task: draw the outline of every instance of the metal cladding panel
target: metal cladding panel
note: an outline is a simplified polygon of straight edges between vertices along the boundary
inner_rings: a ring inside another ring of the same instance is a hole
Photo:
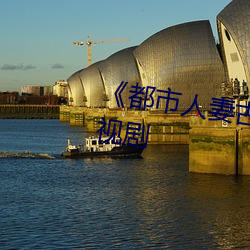
[[[67,79],[69,92],[70,96],[68,96],[73,98],[73,105],[76,106],[84,106],[84,101],[83,96],[85,95],[82,84],[81,83],[80,76],[79,78],[80,72],[84,69],[81,69],[73,74]]]
[[[87,106],[96,107],[100,107],[104,106],[104,104],[103,97],[105,92],[101,76],[98,68],[101,62],[101,61],[91,65],[84,70],[80,73],[80,78],[82,82],[86,95],[87,99]]]
[[[193,102],[196,93],[198,96],[198,104],[204,108],[208,108],[211,102],[211,98],[218,96],[220,92],[220,88],[221,84],[224,80],[224,68],[215,43],[209,21],[205,20],[181,24],[163,30],[157,33],[146,40],[133,52],[140,68],[142,83],[145,86],[152,86],[159,90],[166,90],[171,89],[171,91],[181,93],[183,96],[177,96],[171,95],[171,97],[179,99],[179,103],[178,110],[189,108]],[[161,100],[159,108],[165,109],[166,105],[166,100]],[[169,108],[175,108],[175,102],[169,101]],[[156,103],[158,94],[154,94],[155,105]]]
[[[115,53],[109,57],[100,64],[100,71],[102,75],[105,86],[109,100],[110,100],[109,105],[110,108],[117,108],[118,106],[115,96],[115,92],[121,83],[123,81],[128,83],[124,90],[123,90],[121,95],[124,106],[130,108],[130,101],[129,96],[131,96],[130,90],[132,85],[136,85],[137,81],[141,87],[141,82],[139,76],[133,53],[133,52],[138,46],[134,46],[129,48],[124,49]]]
[[[234,0],[228,5],[218,14],[217,19],[220,22],[225,26],[230,33],[233,38],[234,42],[235,42],[243,60],[248,82],[250,82],[250,4],[249,0]],[[219,31],[219,36],[222,37],[221,30]]]

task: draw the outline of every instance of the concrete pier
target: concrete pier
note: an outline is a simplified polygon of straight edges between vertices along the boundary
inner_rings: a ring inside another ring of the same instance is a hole
[[[250,126],[246,125],[236,125],[236,117],[229,119],[232,123],[231,124],[220,121],[222,120],[212,121],[207,119],[203,120],[197,117],[190,118],[191,129],[189,135],[190,136],[189,143],[189,171],[191,172],[236,175],[250,175]],[[242,122],[249,123],[249,118],[241,119]]]
[[[189,116],[185,116],[183,117],[179,114],[166,114],[163,112],[141,111],[125,110],[119,110],[92,108],[91,108],[60,106],[60,120],[65,122],[69,122],[72,126],[86,126],[88,132],[95,132],[99,129],[101,125],[98,121],[100,121],[104,117],[107,124],[111,118],[112,119],[122,121],[122,127],[121,138],[126,134],[127,123],[130,122],[140,123],[144,122],[145,125],[150,124],[150,128],[149,132],[148,141],[149,144],[188,144],[189,140]]]
[[[77,126],[86,126],[88,131],[94,133],[102,126],[98,122],[104,117],[107,124],[110,119],[122,121],[122,128],[121,137],[125,138],[127,123],[132,122],[140,123],[143,121],[145,125],[150,124],[148,140],[148,144],[189,144],[189,172],[231,175],[250,175],[250,126],[246,125],[237,125],[236,117],[229,119],[232,123],[230,124],[220,120],[212,121],[207,116],[204,121],[201,117],[196,116],[194,112],[183,117],[179,114],[168,114],[158,111],[132,111],[91,108],[73,107],[61,106],[60,111],[60,120],[68,122],[72,125]],[[250,119],[241,117],[241,121],[250,125]]]

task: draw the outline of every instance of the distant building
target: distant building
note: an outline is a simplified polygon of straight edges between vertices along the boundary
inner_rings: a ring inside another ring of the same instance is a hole
[[[22,86],[21,91],[21,95],[19,102],[25,104],[44,105],[57,105],[61,103],[60,100],[60,99],[57,95],[53,95],[53,86]]]
[[[39,96],[52,95],[53,93],[53,87],[51,86],[23,86],[22,85],[21,90],[22,95],[32,95]]]
[[[21,98],[20,103],[24,104],[35,105],[58,105],[60,102],[59,97],[54,95],[48,95],[40,96],[30,95],[32,96],[27,95],[26,96],[22,96],[22,100]]]
[[[59,97],[67,98],[68,96],[68,84],[67,82],[63,80],[60,80],[56,82],[55,83],[52,88],[53,88],[53,95],[55,95]]]
[[[40,88],[44,90],[42,92],[43,96],[53,95],[53,86],[44,86]]]
[[[17,92],[0,92],[0,104],[15,104],[19,102],[19,93]]]

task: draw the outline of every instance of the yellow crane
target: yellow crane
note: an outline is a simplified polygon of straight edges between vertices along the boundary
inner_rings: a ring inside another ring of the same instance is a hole
[[[114,40],[105,40],[95,41],[91,41],[89,34],[88,36],[88,40],[85,42],[75,42],[74,40],[73,45],[78,45],[82,46],[83,45],[87,45],[88,47],[88,65],[89,67],[92,63],[91,52],[91,46],[92,44],[96,45],[94,44],[99,44],[109,42],[125,42],[130,40],[126,38]]]

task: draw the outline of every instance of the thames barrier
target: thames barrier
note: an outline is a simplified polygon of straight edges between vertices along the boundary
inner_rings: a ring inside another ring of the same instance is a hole
[[[100,122],[104,116],[106,121],[110,119],[116,119],[122,121],[123,125],[129,121],[138,122],[144,121],[145,124],[150,124],[150,129],[148,139],[148,144],[185,144],[189,145],[189,172],[224,174],[229,175],[250,175],[250,125],[237,125],[237,116],[230,119],[230,124],[221,120],[217,121],[212,121],[208,119],[207,112],[203,112],[207,119],[203,119],[194,112],[188,115],[182,116],[179,114],[166,114],[162,112],[113,110],[106,109],[88,108],[61,106],[60,111],[60,120],[64,122],[68,122],[73,126],[86,126],[88,132],[95,133],[101,127]],[[250,124],[250,118],[246,117],[242,121]],[[121,137],[125,136],[126,129],[122,129]]]
[[[149,143],[180,144],[189,144],[190,150],[190,159],[189,170],[193,172],[227,174],[250,174],[248,155],[248,125],[242,126],[235,122],[237,112],[235,107],[240,106],[240,111],[247,120],[250,116],[249,95],[248,86],[250,82],[250,9],[249,0],[233,0],[218,13],[216,19],[219,40],[215,41],[210,21],[206,20],[193,21],[174,25],[157,32],[138,45],[123,49],[98,62],[78,70],[67,79],[69,90],[69,103],[72,107],[72,111],[67,111],[67,108],[62,108],[60,112],[61,120],[68,120],[72,125],[83,124],[87,126],[89,130],[98,130],[98,121],[103,117],[107,120],[113,117],[121,120],[125,123],[129,120],[138,122],[142,119],[145,124],[150,124]],[[176,103],[178,98],[178,111],[195,110],[194,104],[204,112],[217,109],[217,114],[213,114],[218,121],[204,121],[194,113],[190,113],[184,116],[168,112],[177,110]],[[137,106],[131,103],[136,96],[143,99],[143,105]],[[223,106],[218,106],[218,100],[230,104]],[[118,93],[118,99],[123,100],[123,105],[119,106],[117,100]],[[228,123],[228,127],[222,126],[222,122]],[[165,114],[157,111],[165,109]],[[127,85],[120,86],[123,80]],[[98,109],[92,107],[103,107]],[[125,110],[116,110],[120,108]]]

